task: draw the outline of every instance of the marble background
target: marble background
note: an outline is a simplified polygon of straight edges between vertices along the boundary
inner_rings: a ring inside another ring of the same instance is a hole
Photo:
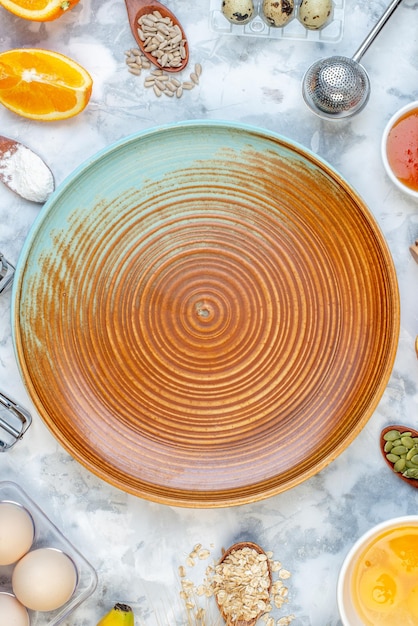
[[[289,602],[276,616],[295,614],[294,626],[339,626],[335,582],[345,554],[354,541],[373,524],[394,516],[418,513],[418,493],[392,475],[385,466],[379,453],[378,438],[382,426],[399,422],[418,428],[418,363],[413,344],[418,331],[418,267],[407,249],[418,236],[418,202],[398,192],[386,177],[380,159],[380,138],[386,122],[399,107],[418,98],[418,1],[404,0],[363,60],[371,79],[372,93],[365,111],[348,121],[324,121],[312,114],[301,99],[301,76],[315,59],[337,53],[351,56],[386,7],[384,0],[346,0],[344,36],[338,44],[220,35],[209,28],[209,3],[202,0],[178,0],[170,6],[182,21],[191,45],[191,63],[200,62],[203,68],[200,86],[180,99],[158,99],[126,70],[124,52],[133,45],[123,0],[82,0],[74,9],[55,22],[41,24],[24,21],[0,7],[0,51],[17,47],[42,47],[62,52],[84,65],[94,78],[93,96],[86,110],[74,119],[55,123],[32,122],[0,107],[0,133],[16,138],[38,152],[53,169],[57,185],[90,155],[130,133],[164,123],[188,119],[233,120],[261,126],[296,140],[330,162],[364,198],[386,237],[397,270],[401,301],[401,331],[394,371],[379,406],[359,436],[331,465],[298,487],[261,502],[238,507],[210,510],[181,509],[144,501],[115,489],[89,473],[68,455],[48,432],[32,405],[20,378],[12,345],[10,316],[11,290],[0,296],[0,389],[32,411],[33,423],[25,437],[10,452],[0,455],[0,480],[13,480],[23,487],[96,568],[99,580],[96,592],[64,623],[74,626],[92,626],[117,600],[133,604],[138,624],[165,626],[186,621],[179,598],[178,568],[196,542],[212,547],[213,555],[239,538],[253,538],[271,551],[293,575],[288,582]],[[26,236],[41,207],[22,200],[2,185],[0,189],[0,250],[10,262],[16,263]]]

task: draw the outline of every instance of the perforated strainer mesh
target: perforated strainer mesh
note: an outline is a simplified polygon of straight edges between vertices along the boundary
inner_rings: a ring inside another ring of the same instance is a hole
[[[355,113],[365,106],[369,97],[370,89],[369,80],[366,72],[362,66],[352,59],[341,56],[334,56],[317,62],[308,69],[303,81],[303,95],[308,105],[315,112],[326,117],[346,117]]]

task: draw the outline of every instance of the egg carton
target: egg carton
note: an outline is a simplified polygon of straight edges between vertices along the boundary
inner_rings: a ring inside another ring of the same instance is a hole
[[[58,626],[93,593],[97,585],[97,574],[94,568],[61,532],[21,487],[12,481],[0,482],[0,501],[12,502],[22,506],[28,511],[34,522],[35,532],[34,542],[31,549],[46,547],[53,547],[66,553],[74,563],[77,571],[77,585],[73,595],[67,603],[58,609],[44,613],[37,611],[28,610],[30,621],[30,626]],[[0,592],[12,594],[11,579],[14,565],[0,566]]]
[[[329,43],[335,43],[341,40],[343,35],[345,0],[333,0],[332,14],[322,29],[314,30],[307,29],[298,19],[299,6],[302,0],[295,0],[295,10],[291,19],[284,27],[273,27],[268,24],[263,16],[262,8],[263,0],[254,0],[254,17],[246,24],[233,24],[222,14],[222,0],[210,0],[210,26],[211,30],[220,34],[253,37],[261,37],[273,39],[281,39]]]

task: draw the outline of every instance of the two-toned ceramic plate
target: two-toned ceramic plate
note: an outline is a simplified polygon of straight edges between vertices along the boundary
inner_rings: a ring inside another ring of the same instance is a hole
[[[385,240],[366,205],[334,169],[297,144],[261,129],[220,122],[190,122],[148,130],[118,142],[85,163],[57,189],[40,214],[26,242],[18,264],[14,288],[14,340],[21,373],[38,412],[63,447],[89,470],[125,491],[160,503],[196,507],[226,506],[259,500],[297,485],[331,462],[358,434],[379,402],[393,366],[399,330],[399,299],[395,271]]]

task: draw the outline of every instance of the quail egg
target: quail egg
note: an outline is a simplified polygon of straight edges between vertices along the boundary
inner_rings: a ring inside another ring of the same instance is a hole
[[[251,19],[254,13],[254,5],[252,0],[222,0],[222,12],[225,17],[231,22],[235,24],[244,24],[248,23]]]
[[[316,30],[322,28],[328,20],[332,11],[332,0],[302,0],[299,10],[299,20],[307,29]]]
[[[290,21],[294,12],[294,0],[263,0],[263,4],[262,8],[263,14],[268,24],[273,27],[282,27]]]

